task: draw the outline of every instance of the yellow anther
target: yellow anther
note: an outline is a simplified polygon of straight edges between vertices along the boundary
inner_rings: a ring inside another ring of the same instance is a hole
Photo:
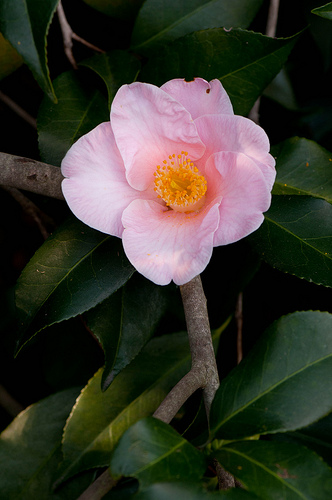
[[[155,175],[155,190],[160,198],[164,200],[167,206],[176,211],[183,212],[197,212],[202,208],[205,202],[205,194],[207,190],[207,182],[204,176],[200,175],[199,171],[189,159],[185,158],[188,152],[182,152],[182,154],[174,155],[176,154],[169,155],[169,159],[175,159],[175,161],[168,162],[164,159],[163,163],[168,166],[162,166],[162,172],[158,166]]]

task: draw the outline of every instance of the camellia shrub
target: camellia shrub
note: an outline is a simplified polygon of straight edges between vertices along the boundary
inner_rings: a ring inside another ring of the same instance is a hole
[[[71,500],[80,499],[195,500],[207,498],[279,500],[330,500],[332,495],[332,152],[332,62],[331,58],[332,4],[318,1],[232,0],[122,0],[0,0],[0,94],[2,121],[0,184],[3,219],[0,231],[4,256],[1,268],[2,304],[0,347],[0,498],[7,500]]]

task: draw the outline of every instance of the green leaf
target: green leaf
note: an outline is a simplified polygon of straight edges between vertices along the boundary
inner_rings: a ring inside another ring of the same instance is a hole
[[[68,389],[68,390],[57,393],[29,407],[18,415],[5,431],[0,435],[0,454],[1,470],[0,489],[2,498],[8,500],[33,500],[37,498],[52,498],[52,485],[58,465],[61,460],[61,440],[63,427],[78,394],[79,389]]]
[[[23,64],[23,59],[7,40],[3,37],[0,32],[0,80],[9,75],[13,72]]]
[[[161,48],[167,43],[195,31],[212,28],[224,27],[228,28],[235,27],[247,28],[254,18],[263,0],[234,0],[230,2],[226,0],[181,0],[146,0],[138,15],[133,31],[131,44],[133,50],[144,54],[148,54]]]
[[[332,410],[332,387],[330,382],[332,366],[332,315],[320,312],[297,312],[281,318],[269,327],[249,354],[221,383],[212,405],[210,422],[212,435],[220,439],[228,439],[232,440],[260,434],[283,432],[306,427]]]
[[[138,490],[138,485],[139,487],[138,481],[133,478],[126,478],[121,481],[107,493],[103,496],[103,500],[136,500],[136,494]]]
[[[330,414],[309,426],[297,431],[279,434],[275,434],[270,436],[271,439],[279,441],[293,442],[304,445],[308,448],[310,448],[323,458],[332,467],[332,412]]]
[[[163,483],[155,483],[139,491],[135,497],[135,500],[168,500],[172,499],[181,500],[200,500],[205,499],[210,500],[215,500],[219,499],[226,500],[257,500],[258,497],[242,489],[231,489],[225,492],[221,491],[215,492],[211,492],[204,490],[201,486],[190,483],[178,483],[167,482]]]
[[[332,488],[332,471],[321,459],[318,455],[304,447],[295,444],[259,441],[245,441],[226,445],[213,454],[224,468],[236,476],[246,489],[254,493],[261,499],[278,500],[294,500],[298,499],[323,500],[330,500]]]
[[[104,300],[126,283],[135,270],[130,264],[125,256],[120,239],[114,238],[94,230],[83,224],[75,218],[69,218],[38,250],[23,271],[17,283],[16,292],[16,302],[23,331],[18,345],[21,346],[39,331],[50,325],[81,314]]]
[[[84,0],[84,2],[98,11],[109,16],[122,19],[128,19],[133,18],[136,14],[139,8],[142,4],[144,0]]]
[[[320,7],[316,8],[311,11],[312,13],[324,18],[329,19],[327,20],[332,20],[332,2],[330,2]]]
[[[85,319],[89,328],[99,340],[105,353],[105,367],[102,379],[102,389],[106,390],[116,375],[128,364],[132,361],[152,336],[157,325],[166,308],[167,302],[165,293],[167,288],[156,285],[137,274],[124,286],[114,294],[85,315]]]
[[[265,89],[263,95],[269,98],[285,108],[294,111],[299,111],[299,107],[297,101],[290,77],[289,76],[284,66],[277,75],[272,81]]]
[[[309,195],[322,198],[332,204],[332,154],[314,142],[303,138],[293,137],[274,147],[272,151],[273,155],[277,157],[277,178],[273,190],[273,194]]]
[[[115,50],[108,53],[94,55],[94,56],[81,62],[80,65],[89,68],[99,75],[103,79],[108,91],[108,103],[109,109],[117,91],[122,85],[131,83],[135,81],[141,67],[139,60],[133,55],[121,50]]]
[[[36,80],[44,92],[52,101],[56,102],[56,96],[54,92],[50,78],[47,64],[46,43],[46,38],[51,21],[57,6],[58,0],[45,0],[37,2],[33,0],[0,0],[0,30],[5,37],[22,57],[32,72]]]
[[[147,417],[137,422],[124,433],[113,453],[110,468],[114,477],[131,476],[139,480],[141,487],[161,481],[172,481],[176,480],[197,481],[202,477],[206,468],[205,456],[186,440],[179,435],[170,425],[152,417]]]
[[[95,467],[108,466],[111,458],[111,454],[123,433],[133,424],[140,419],[153,413],[170,390],[189,370],[191,358],[186,333],[176,333],[152,339],[140,353],[114,380],[110,387],[105,392],[101,392],[101,386],[102,369],[91,379],[79,398],[67,423],[65,430],[63,444],[64,461],[59,482],[64,480],[84,470]],[[217,342],[223,328],[213,331],[213,340]]]
[[[265,215],[265,220],[262,226],[247,239],[252,246],[267,263],[280,270],[315,283],[332,287],[332,207],[330,203],[320,199],[303,196],[274,196],[269,210]]]
[[[107,106],[107,102],[103,95],[96,89],[90,88],[86,85],[83,87],[78,77],[72,72],[68,72],[60,75],[54,82],[54,88],[58,98],[58,103],[54,104],[48,97],[44,98],[39,109],[37,124],[38,128],[40,153],[42,160],[53,165],[59,166],[65,154],[69,148],[78,138],[91,130],[100,123],[109,120],[109,114]]]
[[[299,35],[286,39],[273,39],[260,34],[237,29],[226,30],[218,28],[195,32],[173,42],[159,50],[156,56],[151,57],[139,76],[140,80],[160,85],[173,78],[184,78],[189,81],[196,77],[200,77],[210,80],[218,78],[224,86],[232,101],[235,114],[247,115],[254,103],[266,87],[278,73],[287,59],[290,52],[298,39]]]

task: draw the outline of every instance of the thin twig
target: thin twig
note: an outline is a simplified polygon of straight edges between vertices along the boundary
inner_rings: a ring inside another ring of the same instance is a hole
[[[61,0],[60,0],[57,7],[57,13],[61,30],[63,36],[64,50],[67,57],[74,69],[77,69],[77,64],[72,51],[73,45],[72,40],[76,40],[89,48],[95,51],[103,53],[104,51],[85,40],[77,35],[72,29],[67,20],[62,4]]]
[[[248,116],[248,118],[254,122],[254,123],[259,124],[260,118],[259,112],[260,104],[260,96],[256,101],[249,113]]]
[[[5,409],[7,413],[13,417],[16,417],[20,412],[24,410],[24,406],[23,406],[13,398],[10,394],[5,388],[5,387],[0,384],[0,405]]]
[[[280,0],[270,0],[269,10],[268,12],[266,28],[265,32],[266,36],[275,37],[278,19],[278,15],[279,7]],[[252,108],[247,117],[256,123],[259,124],[259,117],[260,97],[259,97]]]
[[[5,104],[14,112],[20,117],[24,120],[35,129],[37,129],[37,123],[36,119],[27,112],[8,96],[1,91],[0,92],[0,100]]]
[[[30,159],[4,153],[0,153],[0,186],[8,186],[28,191],[62,200],[64,199],[61,189],[61,182],[63,178],[60,168],[44,163]]]
[[[5,186],[1,186],[4,190],[8,192],[21,206],[25,213],[30,216],[34,220],[40,231],[42,235],[45,240],[49,237],[49,233],[45,225],[46,224],[52,227],[52,229],[56,226],[53,220],[39,209],[40,208],[36,205],[28,198],[16,188]]]
[[[111,477],[109,469],[107,469],[79,496],[77,500],[98,500],[102,499],[104,495],[110,491],[117,483],[117,481]]]
[[[238,295],[237,300],[235,312],[235,318],[237,329],[237,363],[239,364],[241,361],[243,357],[243,344],[242,340],[243,322],[243,294],[241,291]]]
[[[267,21],[266,30],[266,36],[271,37],[275,37],[278,19],[279,6],[280,0],[270,0],[270,2]]]

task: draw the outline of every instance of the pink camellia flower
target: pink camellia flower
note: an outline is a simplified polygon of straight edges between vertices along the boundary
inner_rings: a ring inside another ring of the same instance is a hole
[[[109,122],[101,124],[80,139],[70,148],[62,162],[63,183],[62,188],[69,207],[80,220],[97,230],[122,238],[125,252],[129,260],[140,273],[157,284],[166,285],[172,280],[177,284],[184,284],[203,271],[211,258],[213,247],[235,242],[256,230],[264,220],[263,214],[270,206],[271,190],[275,177],[275,161],[269,153],[269,140],[263,129],[248,119],[234,114],[229,97],[218,80],[206,81],[199,77],[189,82],[179,79],[171,80],[161,87],[139,82],[121,87],[113,100]]]

